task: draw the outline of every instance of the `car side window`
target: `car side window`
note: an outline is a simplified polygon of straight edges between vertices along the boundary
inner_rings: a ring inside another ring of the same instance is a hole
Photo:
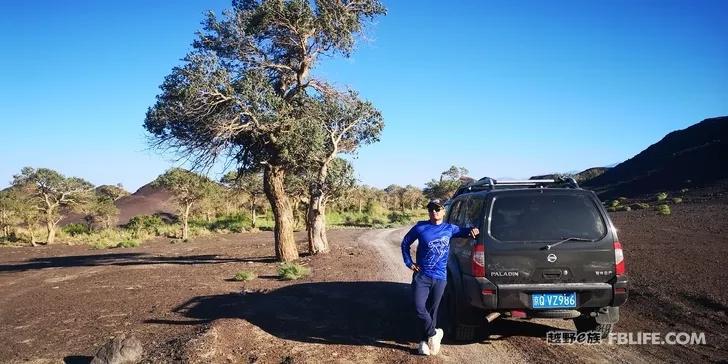
[[[455,224],[459,226],[464,227],[467,222],[467,220],[468,212],[472,204],[472,199],[467,199],[462,202],[462,203],[454,223]]]
[[[464,227],[480,227],[480,223],[479,219],[480,215],[483,205],[483,199],[471,199],[468,207],[467,212],[466,218],[464,223]]]
[[[448,217],[448,222],[452,224],[456,224],[457,215],[459,211],[462,201],[458,200],[459,201],[455,201],[450,209]]]

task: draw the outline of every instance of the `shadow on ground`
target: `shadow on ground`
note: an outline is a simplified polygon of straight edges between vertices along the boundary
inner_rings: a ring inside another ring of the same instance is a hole
[[[13,272],[40,269],[74,267],[104,266],[109,265],[122,266],[165,264],[176,264],[180,265],[203,264],[212,264],[248,262],[271,263],[276,261],[275,257],[232,258],[215,255],[162,256],[156,256],[140,253],[113,253],[109,254],[99,254],[68,256],[36,258],[15,264],[8,264],[0,265],[0,272]]]
[[[411,302],[411,289],[409,284],[390,282],[330,282],[306,283],[287,286],[272,291],[196,297],[175,308],[174,312],[181,314],[190,320],[148,320],[147,323],[180,325],[201,324],[224,318],[237,318],[244,319],[268,333],[279,338],[311,343],[362,345],[410,350],[419,339],[417,332],[418,325]],[[547,332],[556,328],[533,322],[517,320],[497,320],[490,327],[491,339],[479,338],[482,343],[506,339],[513,336],[540,337],[545,338]]]
[[[366,345],[403,349],[403,345],[409,347],[414,340],[416,321],[411,305],[410,288],[408,284],[389,282],[322,282],[291,285],[267,293],[261,292],[218,295],[197,297],[177,307],[174,311],[195,321],[150,320],[149,323],[174,324],[185,324],[209,322],[220,318],[239,318],[244,319],[272,335],[280,338],[311,343]]]

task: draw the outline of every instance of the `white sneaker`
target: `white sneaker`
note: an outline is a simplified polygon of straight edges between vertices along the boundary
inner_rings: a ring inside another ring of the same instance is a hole
[[[430,354],[430,349],[426,341],[421,341],[418,346],[418,353],[422,355],[429,356]]]
[[[435,331],[435,335],[432,336],[428,338],[428,344],[432,355],[436,355],[439,353],[441,345],[441,341],[444,335],[444,333],[442,329],[436,328]]]

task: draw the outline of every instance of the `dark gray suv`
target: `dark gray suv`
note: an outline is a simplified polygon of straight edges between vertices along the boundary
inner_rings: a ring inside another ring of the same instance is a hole
[[[446,335],[457,340],[472,340],[479,328],[487,328],[488,323],[499,317],[573,319],[577,331],[598,331],[605,338],[619,318],[619,306],[626,302],[628,282],[622,248],[611,220],[594,192],[581,189],[573,179],[552,180],[498,181],[487,177],[460,189],[448,203],[447,222],[467,227],[478,227],[482,233],[477,239],[452,238],[448,266],[448,283],[441,307],[439,320],[446,330]]]

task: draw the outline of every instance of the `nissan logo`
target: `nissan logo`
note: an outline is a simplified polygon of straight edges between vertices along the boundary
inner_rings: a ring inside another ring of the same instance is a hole
[[[554,254],[549,254],[547,257],[547,261],[551,263],[555,262],[557,260],[557,256]]]

